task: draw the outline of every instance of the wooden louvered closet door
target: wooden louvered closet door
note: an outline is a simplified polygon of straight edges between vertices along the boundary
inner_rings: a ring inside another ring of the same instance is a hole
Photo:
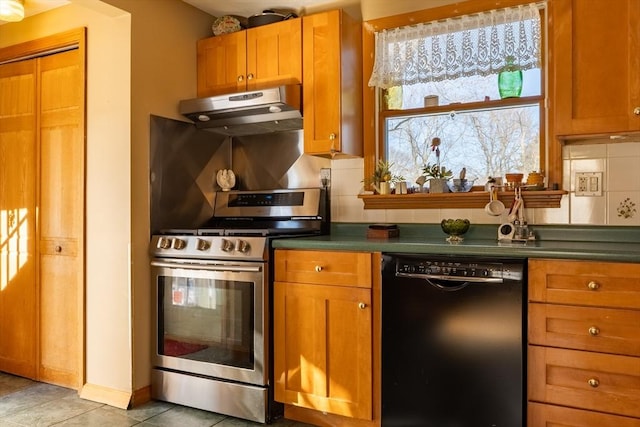
[[[84,300],[85,124],[85,69],[84,28],[0,50],[0,62],[24,53],[45,52],[62,46],[73,45],[66,51],[0,65],[0,370],[41,381],[77,389],[84,383]]]

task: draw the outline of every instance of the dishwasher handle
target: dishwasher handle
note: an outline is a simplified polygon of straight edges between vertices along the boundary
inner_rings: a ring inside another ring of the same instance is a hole
[[[455,291],[460,290],[472,283],[486,283],[499,284],[503,283],[503,279],[495,277],[466,277],[460,280],[456,277],[446,275],[426,274],[420,274],[396,272],[396,277],[412,278],[425,280],[431,285],[441,290],[448,291]]]

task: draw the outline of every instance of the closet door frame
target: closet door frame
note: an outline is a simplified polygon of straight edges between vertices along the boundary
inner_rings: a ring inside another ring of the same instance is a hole
[[[42,292],[42,279],[40,275],[40,260],[50,252],[64,256],[65,246],[55,244],[49,249],[50,238],[43,241],[41,226],[42,217],[36,224],[36,252],[35,256],[36,270],[36,303],[38,311],[36,324],[37,346],[37,366],[35,379],[60,385],[78,390],[84,385],[86,378],[85,348],[86,344],[85,308],[86,264],[85,258],[86,210],[86,97],[86,28],[80,28],[29,41],[0,49],[0,64],[45,56],[70,50],[78,50],[80,61],[78,73],[82,92],[78,126],[81,140],[77,147],[80,153],[76,155],[82,163],[80,171],[80,192],[77,203],[80,212],[73,213],[79,218],[80,223],[78,235],[74,237],[75,242],[72,256],[77,257],[77,262],[74,266],[75,289],[71,292],[76,306],[69,310],[76,323],[71,337],[76,348],[72,349],[74,361],[69,373],[65,373],[66,366],[52,376],[50,368],[42,365],[43,357],[41,350],[43,343],[41,325],[52,320],[43,318],[41,299],[46,297]],[[38,119],[36,134],[38,180],[36,184],[37,204],[40,205],[42,198],[40,180],[40,169],[41,131]],[[40,103],[38,99],[37,111],[40,111]]]

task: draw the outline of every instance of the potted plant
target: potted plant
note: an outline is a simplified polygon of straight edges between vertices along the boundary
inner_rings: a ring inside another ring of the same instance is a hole
[[[439,148],[440,142],[440,138],[433,138],[431,145],[431,149],[435,152],[436,158],[436,163],[432,165],[428,164],[423,167],[422,171],[429,183],[429,192],[434,193],[442,193],[449,192],[449,188],[447,182],[452,176],[453,174],[451,170],[446,168],[440,164],[440,152]]]
[[[376,165],[373,175],[367,179],[364,180],[367,185],[371,185],[376,191],[379,194],[391,194],[391,184],[397,182],[405,180],[402,177],[392,174],[391,169],[393,164],[381,159],[380,159]]]

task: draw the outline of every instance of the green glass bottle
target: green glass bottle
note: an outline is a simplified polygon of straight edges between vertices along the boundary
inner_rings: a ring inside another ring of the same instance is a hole
[[[522,89],[523,77],[522,71],[514,62],[514,58],[510,56],[506,58],[506,64],[502,69],[498,75],[498,82],[499,94],[502,99],[507,98],[520,97]]]

